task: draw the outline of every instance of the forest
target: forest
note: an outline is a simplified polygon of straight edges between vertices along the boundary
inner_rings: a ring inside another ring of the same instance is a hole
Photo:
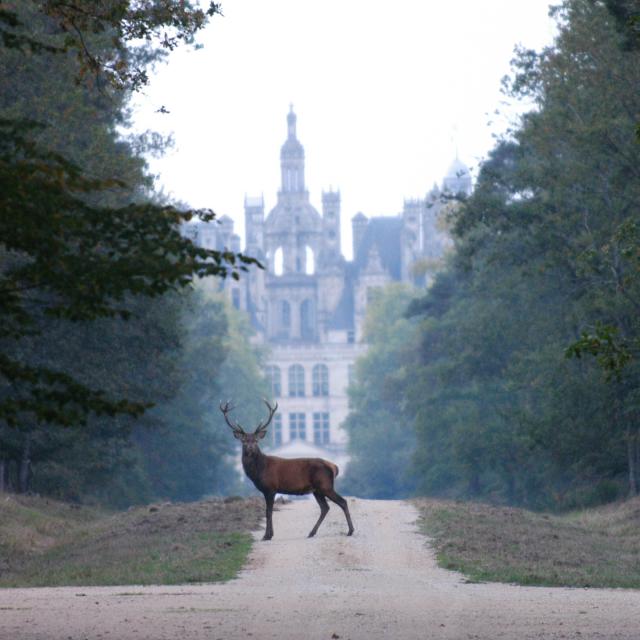
[[[353,409],[348,421],[353,459],[350,474],[352,490],[369,497],[393,497],[417,494],[492,501],[540,509],[567,509],[602,503],[638,493],[640,480],[640,96],[640,7],[637,2],[568,0],[551,10],[558,26],[554,43],[543,51],[517,50],[503,90],[509,98],[527,100],[532,106],[498,141],[480,168],[473,194],[450,207],[446,222],[455,244],[426,294],[396,286],[380,292],[368,321],[369,354],[359,363],[351,394]]]
[[[212,210],[192,210],[156,192],[143,155],[162,152],[167,142],[152,132],[135,136],[130,133],[129,99],[148,80],[147,71],[177,45],[190,46],[197,31],[220,9],[213,2],[207,11],[184,2],[130,7],[126,2],[4,2],[0,6],[0,129],[0,491],[35,492],[60,498],[122,506],[159,499],[185,500],[237,490],[232,441],[225,432],[217,407],[221,397],[234,396],[250,415],[256,400],[248,390],[262,391],[261,354],[249,346],[249,325],[227,302],[220,290],[224,277],[235,277],[257,261],[246,256],[196,247],[179,231],[190,219],[216,220]]]
[[[502,89],[509,99],[532,105],[497,142],[479,169],[473,193],[443,208],[453,244],[426,290],[395,284],[376,292],[366,319],[368,352],[357,364],[347,425],[351,462],[344,481],[346,492],[363,497],[392,498],[422,495],[487,501],[536,509],[569,509],[616,500],[640,492],[640,16],[638,0],[566,0],[551,10],[558,25],[554,43],[542,51],[518,49]],[[251,256],[196,247],[179,230],[192,219],[215,221],[213,210],[194,210],[156,191],[144,157],[162,152],[170,142],[153,133],[132,135],[129,101],[174,48],[193,46],[196,35],[221,9],[187,2],[139,3],[66,0],[0,2],[0,491],[29,492],[120,507],[156,500],[188,500],[240,491],[233,463],[234,446],[217,408],[220,398],[233,398],[247,420],[257,422],[266,388],[262,372],[263,353],[251,345],[249,323],[226,300],[221,284],[261,265]]]

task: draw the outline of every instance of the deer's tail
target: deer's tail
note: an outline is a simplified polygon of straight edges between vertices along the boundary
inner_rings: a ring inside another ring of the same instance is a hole
[[[339,473],[339,469],[337,465],[331,462],[327,461],[326,462],[326,463],[332,471],[334,480],[338,475]]]

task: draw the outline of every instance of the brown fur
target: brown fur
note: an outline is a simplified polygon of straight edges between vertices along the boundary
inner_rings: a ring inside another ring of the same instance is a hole
[[[321,511],[320,517],[308,536],[313,537],[329,510],[327,498],[338,505],[343,510],[348,526],[348,536],[352,535],[354,530],[349,511],[347,501],[334,490],[334,481],[340,471],[336,464],[319,458],[306,458],[288,459],[266,455],[260,450],[259,441],[266,436],[266,429],[277,408],[277,403],[273,408],[265,401],[270,412],[269,418],[264,424],[260,424],[254,433],[247,433],[236,423],[232,423],[227,414],[232,410],[229,403],[219,406],[228,424],[233,430],[234,436],[242,442],[242,462],[244,471],[265,498],[266,506],[266,529],[263,540],[270,540],[273,536],[272,516],[274,499],[276,494],[302,495],[312,493],[317,501]]]
[[[263,485],[276,493],[300,495],[310,493],[316,490],[329,490],[333,488],[333,481],[338,473],[338,467],[333,463],[320,458],[310,459],[305,458],[291,459],[286,459],[274,456],[264,456],[266,463],[262,480]],[[327,470],[331,475],[327,476]]]

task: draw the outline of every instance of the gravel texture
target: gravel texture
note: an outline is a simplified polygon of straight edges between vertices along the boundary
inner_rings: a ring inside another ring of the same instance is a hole
[[[274,516],[275,537],[271,542],[256,542],[247,567],[237,579],[225,584],[143,587],[12,589],[0,590],[0,637],[15,640],[79,640],[83,639],[148,640],[256,638],[346,640],[385,638],[521,640],[570,638],[615,640],[640,638],[640,591],[523,587],[495,584],[467,584],[460,575],[437,568],[432,554],[416,527],[417,512],[411,504],[399,501],[373,501],[348,499],[356,531],[353,537],[347,537],[343,513],[334,505],[314,540],[305,538],[319,514],[315,501],[299,501],[281,506]]]

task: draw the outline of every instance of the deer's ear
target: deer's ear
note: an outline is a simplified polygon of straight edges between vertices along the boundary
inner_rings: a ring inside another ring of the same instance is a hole
[[[242,440],[244,433],[243,433],[239,431],[234,431],[233,433],[235,438]]]
[[[267,435],[267,431],[266,430],[262,430],[256,433],[258,439],[262,439]]]

